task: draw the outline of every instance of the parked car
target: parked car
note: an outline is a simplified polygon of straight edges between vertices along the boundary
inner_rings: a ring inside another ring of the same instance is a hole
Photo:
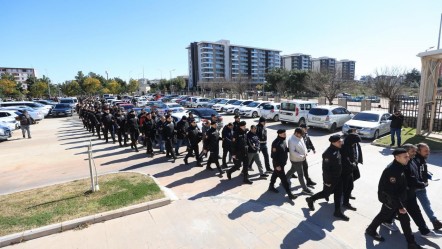
[[[263,105],[263,106],[259,107],[261,108],[260,113],[262,118],[263,117],[267,120],[272,120],[276,122],[279,121],[279,112],[281,104],[282,103],[272,103],[274,102]]]
[[[250,117],[255,118],[260,116],[260,107],[271,102],[268,101],[264,102],[265,101],[254,101],[246,105],[239,108],[239,112],[241,116]]]
[[[189,112],[192,112],[194,115],[195,116],[200,118],[202,122],[204,122],[208,120],[211,120],[211,115],[214,114],[216,115],[217,119],[217,130],[220,130],[224,126],[223,122],[223,118],[219,113],[212,109],[208,108],[195,108],[193,109],[189,109]]]
[[[196,98],[200,98],[197,96],[190,96],[188,97],[187,97],[180,102],[179,104],[184,107],[190,107],[191,102],[193,102]]]
[[[0,123],[1,123],[6,126],[11,130],[14,130],[20,128],[20,123],[21,122],[17,121],[17,117],[21,114],[19,112],[10,110],[0,110]]]
[[[39,121],[44,119],[44,115],[41,111],[30,107],[24,106],[14,106],[10,107],[0,108],[3,110],[12,110],[17,111],[21,114],[24,110],[27,110],[29,115],[35,120],[33,121]]]
[[[232,114],[239,115],[240,113],[240,111],[239,111],[242,106],[245,106],[253,102],[253,100],[237,100],[237,101],[233,103],[229,106],[225,108],[224,109],[225,113],[228,114]]]
[[[356,128],[359,135],[363,138],[377,139],[380,136],[387,133],[390,133],[390,126],[391,120],[387,119],[392,115],[387,112],[383,111],[363,111],[358,113],[350,120],[345,123],[342,128],[342,132],[347,135],[350,128]]]
[[[187,105],[191,108],[202,108],[204,104],[206,104],[211,100],[207,98],[195,98],[194,101],[190,102],[190,105]]]
[[[204,104],[203,105],[204,108],[212,108],[213,106],[214,105],[218,103],[222,100],[224,99],[222,98],[215,98],[211,100],[208,103]]]
[[[216,110],[218,112],[224,112],[227,107],[237,101],[237,99],[225,99],[212,106],[212,109]]]
[[[76,104],[74,100],[75,99],[69,98],[63,98],[62,100],[61,98],[59,102],[62,104],[69,104],[73,110],[74,109],[75,109]],[[113,100],[117,100],[115,99],[117,98],[113,99],[114,98],[110,99],[110,102],[108,99],[108,103],[111,104]]]
[[[6,107],[25,106],[29,107],[40,111],[45,116],[47,116],[52,108],[52,106],[48,105],[43,105],[39,103],[31,101],[13,101],[9,102],[2,102],[0,103],[0,107]]]
[[[317,106],[311,109],[310,110],[307,116],[307,126],[328,129],[330,132],[334,132],[338,128],[343,126],[345,122],[351,119],[354,115],[344,107],[335,105],[320,105],[322,106]]]
[[[352,102],[361,102],[364,98],[364,96],[355,96],[357,97],[352,97],[347,101]]]
[[[132,104],[124,103],[125,104],[121,104],[117,105],[120,107],[118,108],[123,108],[127,111],[131,110],[136,107]]]
[[[157,110],[159,115],[165,115],[170,110],[174,113],[184,113],[185,109],[180,105],[175,103],[165,103],[161,104],[155,105],[156,109]]]
[[[8,127],[1,123],[0,124],[0,141],[4,141],[11,137],[12,136],[12,132],[11,131]]]
[[[369,96],[364,99],[369,100],[373,103],[380,103],[380,98],[377,96]]]
[[[52,109],[51,114],[54,118],[55,117],[63,115],[64,116],[71,116],[73,115],[73,111],[70,105],[71,104],[58,104]]]
[[[187,110],[183,113],[172,113],[172,115],[171,115],[173,119],[176,123],[181,120],[183,116],[189,117],[188,116],[190,111],[188,110]],[[201,118],[195,115],[194,114],[194,119],[197,125],[197,126],[201,131],[202,127],[202,122]]]
[[[311,109],[312,108],[317,106],[316,102],[301,100],[290,100],[286,101],[282,101],[279,113],[279,120],[280,120],[282,124],[289,123],[295,123],[299,125],[304,124],[306,123],[307,117],[308,114]]]

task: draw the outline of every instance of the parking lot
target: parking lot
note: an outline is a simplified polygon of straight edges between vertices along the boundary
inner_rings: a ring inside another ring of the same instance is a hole
[[[360,167],[362,178],[355,183],[354,194],[357,198],[352,204],[358,208],[356,212],[344,211],[350,218],[349,222],[335,220],[332,215],[334,204],[322,201],[316,202],[316,212],[309,212],[305,200],[305,196],[300,196],[291,203],[277,184],[280,194],[266,192],[270,179],[259,179],[258,170],[251,172],[252,185],[242,185],[238,172],[234,172],[232,180],[216,177],[214,172],[194,167],[192,159],[189,167],[183,164],[185,147],[181,147],[179,159],[173,164],[161,154],[149,159],[141,149],[138,154],[125,147],[121,148],[116,144],[108,143],[91,136],[83,127],[75,113],[74,117],[46,119],[30,127],[34,139],[21,139],[21,132],[15,132],[9,142],[0,142],[0,193],[4,194],[76,179],[88,177],[87,145],[92,142],[95,162],[99,174],[118,171],[137,171],[147,173],[157,178],[161,184],[172,190],[179,199],[168,206],[95,225],[78,231],[69,231],[16,245],[10,248],[119,248],[123,247],[138,248],[400,248],[406,245],[403,236],[399,233],[390,234],[384,228],[379,232],[388,240],[380,245],[364,236],[364,230],[382,206],[377,200],[377,184],[383,168],[392,160],[391,149],[372,146],[369,140],[363,142],[364,164]],[[328,146],[329,131],[313,129],[309,133],[318,153],[308,155],[310,176],[320,184],[312,191],[319,192],[322,181],[321,154]],[[430,182],[429,193],[436,214],[442,215],[442,201],[436,192],[442,188],[440,181]],[[267,122],[269,145],[276,136],[276,129],[288,129],[288,135],[292,135],[295,125],[283,125],[279,122]],[[442,154],[438,153],[430,157],[430,170],[437,176],[442,175]],[[429,240],[416,236],[419,243],[441,248],[442,241]],[[301,192],[297,178],[292,180],[292,190],[296,195]],[[247,126],[258,123],[256,118],[246,118]],[[233,115],[223,115],[225,124],[233,121]],[[413,223],[413,232],[418,230]]]

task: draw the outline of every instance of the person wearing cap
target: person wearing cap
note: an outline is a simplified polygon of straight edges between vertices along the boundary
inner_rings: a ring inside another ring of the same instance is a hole
[[[263,154],[266,171],[266,172],[270,173],[274,172],[273,171],[270,166],[270,162],[269,157],[267,145],[267,130],[265,126],[266,124],[266,120],[264,117],[260,117],[258,125],[255,127],[257,128],[256,133],[259,139],[260,147],[260,152]]]
[[[114,117],[110,112],[108,107],[104,109],[104,113],[102,116],[103,132],[106,143],[108,143],[108,137],[109,131],[114,144],[116,142],[115,138],[115,134],[114,127],[115,119]]]
[[[173,142],[175,135],[174,123],[172,122],[172,118],[169,114],[165,116],[166,120],[163,130],[163,138],[165,141],[166,153],[166,157],[171,158],[172,158],[174,163],[176,159],[177,159],[173,148]]]
[[[401,145],[401,130],[403,125],[404,119],[404,117],[399,109],[398,109],[394,111],[394,113],[389,118],[389,120],[391,120],[390,124],[391,142],[390,146],[394,146],[395,144],[395,135],[397,139],[397,147],[400,147]]]
[[[31,139],[30,126],[34,121],[32,117],[28,114],[27,110],[24,110],[23,113],[18,116],[18,119],[20,122],[22,133],[24,139],[27,132],[28,139]]]
[[[249,164],[248,159],[246,129],[246,122],[242,120],[239,124],[239,129],[234,134],[232,141],[232,150],[233,154],[232,157],[234,161],[234,166],[227,171],[227,176],[230,181],[231,178],[231,174],[236,171],[242,166],[243,183],[250,184],[254,183],[248,178],[248,168]]]
[[[301,128],[303,129],[303,139],[307,149],[307,152],[313,151],[314,155],[316,152],[315,148],[308,134],[308,126],[307,128],[306,124],[301,124],[300,127]],[[308,171],[308,162],[309,161],[305,160],[303,162],[303,171],[307,186],[313,186],[317,184],[310,178]]]
[[[127,118],[124,112],[120,109],[117,114],[116,116],[117,132],[117,136],[119,144],[120,147],[124,147],[123,146],[122,142],[124,142],[124,146],[127,146],[128,137],[127,132],[128,132],[127,127]]]
[[[198,127],[194,118],[188,118],[188,123],[189,121],[190,125],[187,130],[187,137],[189,145],[188,153],[187,154],[184,159],[185,165],[188,165],[188,158],[191,157],[195,156],[196,158],[198,168],[203,166],[201,163],[201,159],[202,158],[198,157],[199,153],[199,143],[202,139],[203,135],[201,131]]]
[[[133,150],[134,148],[136,152],[139,152],[137,145],[139,134],[139,122],[138,118],[133,110],[129,112],[127,119],[127,128],[130,135],[131,143],[131,147]]]
[[[240,118],[240,116],[239,115],[235,115],[234,118],[233,127],[233,131],[234,133],[238,131],[240,127],[239,125],[241,121]]]
[[[179,149],[183,144],[186,146],[188,146],[187,141],[187,130],[189,127],[189,125],[187,121],[187,116],[184,115],[179,122],[178,121],[175,128],[177,136],[177,141],[175,145],[175,155],[179,155]]]
[[[213,121],[218,123],[219,122],[218,118],[216,114],[211,114],[211,119],[212,123]],[[218,131],[223,127],[219,126],[219,128],[217,125],[217,129]]]
[[[395,214],[398,217],[405,237],[408,244],[408,248],[423,248],[417,244],[411,230],[410,223],[410,219],[408,215],[406,207],[407,195],[407,182],[404,170],[410,159],[410,156],[404,148],[396,148],[393,152],[394,160],[383,170],[378,187],[378,199],[382,204],[381,210],[364,232],[373,238],[373,239],[381,242],[385,240],[382,236],[377,233],[377,229],[382,223],[391,219]]]
[[[227,154],[229,154],[229,162],[231,161],[232,151],[231,152],[232,147],[233,129],[233,124],[231,123],[227,123],[229,124],[225,125],[222,131],[222,145],[223,149],[222,164],[222,168],[227,168],[227,161],[226,163]]]
[[[286,130],[280,128],[277,132],[278,136],[272,143],[271,152],[271,156],[274,170],[271,177],[269,186],[268,190],[275,193],[280,193],[274,186],[277,177],[280,179],[281,183],[287,194],[290,199],[296,199],[296,196],[291,193],[288,181],[285,172],[284,168],[287,162],[288,158],[288,148],[286,142],[285,143],[286,137]]]
[[[359,163],[363,164],[363,159],[361,147],[359,143],[362,141],[360,137],[357,133],[357,129],[352,128],[348,130],[348,136],[344,139],[344,143],[340,151],[342,158],[342,172],[343,194],[343,206],[348,209],[355,211],[357,209],[350,204],[351,194],[354,187],[354,181],[359,179],[360,175],[358,165]]]
[[[154,124],[155,124],[150,113],[146,112],[144,121],[142,125],[142,132],[145,138],[146,150],[146,154],[151,157],[155,156],[154,155],[152,141],[154,139],[155,133]]]
[[[256,133],[257,129],[255,125],[252,125],[249,132],[247,134],[248,155],[248,161],[249,171],[251,168],[254,161],[257,164],[260,175],[261,178],[265,178],[269,176],[264,172],[263,167],[261,161],[259,157],[260,143],[258,136]]]
[[[204,153],[206,153],[210,150],[210,155],[207,162],[206,169],[207,170],[212,170],[214,169],[209,166],[213,163],[215,164],[219,172],[219,176],[221,177],[223,176],[223,172],[220,166],[218,158],[219,154],[219,141],[221,140],[220,135],[217,129],[217,121],[212,120],[211,123],[211,128],[206,132],[206,136],[207,138],[205,142],[203,147],[204,149]]]
[[[102,113],[100,109],[96,107],[95,112],[93,115],[94,115],[96,120],[96,130],[98,138],[99,139],[101,140],[101,136],[100,132],[102,125]]]
[[[334,205],[335,207],[334,216],[348,222],[349,218],[341,212],[342,186],[342,182],[341,178],[342,170],[341,158],[340,149],[342,146],[342,138],[338,135],[333,135],[329,137],[330,145],[322,155],[323,161],[322,160],[323,178],[323,190],[306,199],[308,206],[311,211],[315,210],[314,206],[314,202],[322,198],[328,198],[332,193],[334,196]]]
[[[302,191],[303,195],[304,194],[310,195],[314,193],[309,189],[304,180],[303,171],[303,163],[306,159],[307,155],[307,149],[303,137],[303,129],[298,127],[294,130],[294,134],[290,138],[288,142],[288,146],[290,159],[291,163],[291,168],[287,172],[286,178],[287,176],[289,186],[291,185],[290,178],[294,172],[297,172],[299,181],[303,190]]]

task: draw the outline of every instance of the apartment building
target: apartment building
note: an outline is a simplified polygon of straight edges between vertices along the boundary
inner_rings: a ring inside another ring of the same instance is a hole
[[[26,80],[31,76],[36,76],[36,73],[34,69],[32,68],[14,68],[4,67],[0,67],[0,76],[4,74],[8,74],[13,75],[15,80],[17,83],[21,83],[24,89],[28,88],[27,87]]]
[[[317,72],[333,74],[337,73],[336,72],[336,60],[335,58],[325,57],[318,57],[320,58],[316,58],[312,59],[312,71]]]
[[[278,50],[259,48],[240,45],[231,45],[229,40],[221,40],[216,42],[212,42],[204,41],[191,43],[186,49],[188,49],[189,79],[189,87],[192,88],[200,82],[213,82],[225,80],[246,79],[256,84],[265,82],[265,75],[268,70],[274,68],[279,68],[281,64],[280,51]]]
[[[298,53],[294,53],[296,54],[293,54],[281,56],[282,65],[282,69],[283,68],[287,70],[303,70],[307,71],[311,70],[311,56],[306,54]]]
[[[344,80],[354,80],[355,76],[355,61],[344,59],[345,60],[341,60],[336,63],[337,76]]]

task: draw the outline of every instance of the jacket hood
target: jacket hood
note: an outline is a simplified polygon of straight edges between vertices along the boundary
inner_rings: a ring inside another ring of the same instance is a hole
[[[358,143],[362,141],[359,135],[357,134],[349,134],[344,140],[344,144],[347,145],[351,145],[355,143]]]

